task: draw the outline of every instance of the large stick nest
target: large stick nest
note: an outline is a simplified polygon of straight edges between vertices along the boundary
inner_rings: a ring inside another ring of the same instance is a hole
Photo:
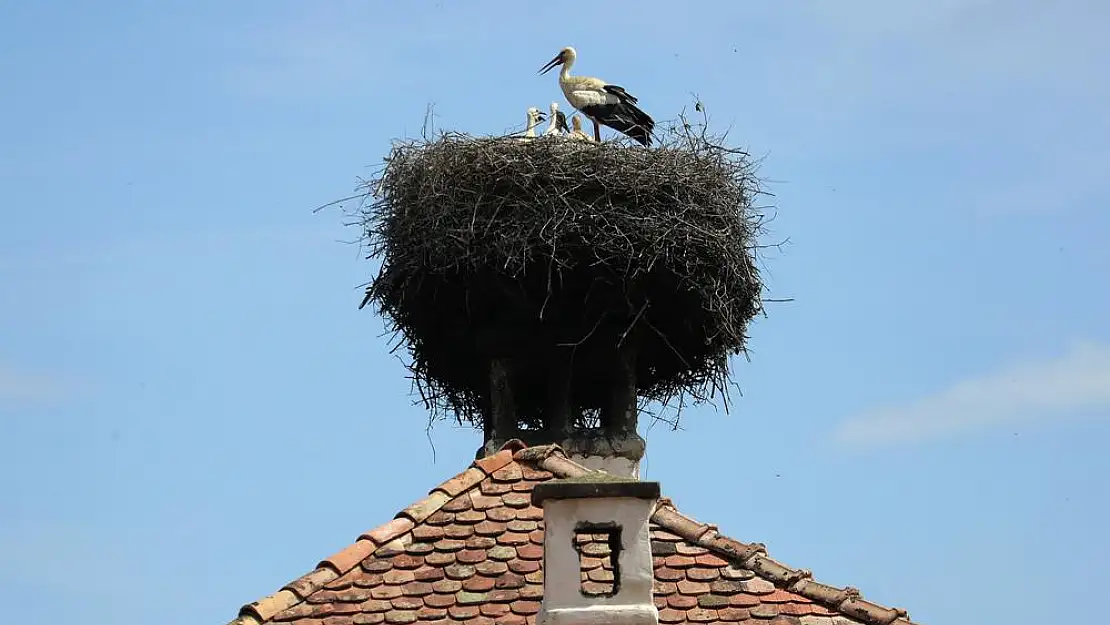
[[[727,407],[728,357],[744,351],[748,322],[761,311],[761,284],[755,262],[756,238],[763,220],[752,205],[760,191],[751,159],[683,123],[663,132],[658,147],[648,149],[618,141],[595,144],[549,136],[527,141],[517,137],[476,138],[449,132],[428,140],[396,142],[379,177],[369,182],[360,220],[373,258],[381,258],[381,270],[369,285],[363,305],[373,303],[409,349],[411,374],[427,405],[438,414],[453,414],[461,421],[481,423],[489,405],[488,358],[492,355],[532,356],[533,388],[515,393],[521,427],[539,427],[545,370],[553,349],[573,350],[573,406],[588,414],[604,403],[604,383],[614,347],[624,341],[635,341],[637,388],[642,401],[707,400],[721,392]]]

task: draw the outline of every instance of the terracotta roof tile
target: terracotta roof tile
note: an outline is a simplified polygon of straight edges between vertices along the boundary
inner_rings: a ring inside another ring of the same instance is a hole
[[[440,509],[447,503],[454,498],[450,495],[442,490],[437,489],[424,499],[413,504],[403,510],[399,513],[398,517],[404,517],[410,520],[415,524],[421,523],[429,516]]]
[[[729,598],[726,596],[711,594],[706,593],[696,597],[696,603],[699,607],[709,609],[719,609],[729,607]]]
[[[508,571],[508,567],[505,563],[492,560],[487,560],[476,565],[475,568],[478,574],[495,577],[504,574]]]
[[[480,608],[480,613],[485,616],[492,618],[501,617],[510,612],[510,608],[508,604],[502,603],[484,603]]]
[[[442,510],[441,510],[434,513],[425,520],[425,524],[439,526],[448,524],[454,520],[454,514],[448,513]]]
[[[438,593],[425,597],[424,601],[426,606],[434,608],[446,608],[455,606],[455,598],[453,593]]]
[[[241,615],[254,616],[259,622],[264,622],[271,619],[274,615],[296,604],[299,600],[296,594],[288,590],[281,590],[279,592],[243,607]]]
[[[452,497],[456,496],[471,489],[475,485],[485,478],[485,473],[476,467],[472,466],[444,483],[432,491],[438,490],[443,492]]]
[[[737,607],[752,607],[760,604],[761,600],[758,596],[741,592],[727,595],[728,597],[730,606]]]
[[[685,573],[678,569],[672,569],[666,566],[662,566],[655,569],[655,579],[668,582],[673,582],[685,579]]]
[[[513,462],[503,467],[492,473],[490,477],[497,482],[506,482],[515,483],[523,478],[521,466],[517,463]]]
[[[749,618],[750,614],[748,610],[731,607],[728,607],[717,610],[719,619],[725,622],[744,622],[750,619]]]
[[[442,511],[454,514],[472,509],[471,499],[468,492],[466,495],[460,496],[452,499],[444,504],[441,509]],[[452,521],[455,519],[452,516]]]
[[[507,448],[502,450],[490,456],[475,461],[473,466],[479,469],[488,475],[492,473],[514,461],[513,452]]]
[[[516,518],[523,520],[542,520],[543,516],[542,508],[531,507],[516,511]]]
[[[698,605],[698,597],[691,595],[676,594],[666,599],[665,603],[667,606],[676,609],[685,610],[693,608]]]
[[[701,595],[710,591],[710,585],[706,583],[687,580],[682,580],[677,583],[678,592],[685,595]]]
[[[477,511],[484,511],[493,508],[500,507],[502,504],[500,497],[483,495],[479,492],[470,492],[471,502],[471,508]]]
[[[411,530],[416,524],[410,519],[399,517],[360,536],[358,540],[368,540],[378,545],[382,545]]]
[[[412,543],[406,546],[406,553],[413,555],[426,555],[434,550],[434,544],[429,542],[421,542],[419,543]]]
[[[511,484],[500,482],[486,481],[481,484],[480,489],[481,493],[490,496],[498,496],[503,495],[512,491]]]
[[[431,566],[426,562],[424,566],[414,571],[414,580],[417,582],[425,582],[429,583],[439,581],[445,578],[445,574],[442,568]]]
[[[681,623],[686,621],[686,615],[685,610],[681,610],[666,608],[660,611],[659,616],[660,622],[665,623]]]
[[[778,608],[767,604],[759,604],[749,609],[748,611],[751,616],[758,618],[773,618],[779,614]]]
[[[510,562],[509,565],[510,570],[519,574],[527,574],[536,572],[541,568],[541,563],[536,561],[526,561],[518,559]]]
[[[308,596],[317,589],[334,580],[339,576],[338,572],[329,568],[317,568],[317,569],[287,584],[283,589],[292,591],[302,599]],[[352,567],[358,564],[357,560],[351,563]]]
[[[543,513],[530,502],[530,492],[539,481],[583,475],[589,470],[568,459],[557,446],[526,447],[516,440],[497,453],[478,460],[379,527],[364,533],[355,543],[319,563],[316,569],[288,584],[276,594],[243,607],[231,625],[258,625],[271,622],[292,625],[396,625],[456,621],[472,625],[534,625],[543,595]],[[768,557],[764,545],[737,541],[720,535],[716,527],[681,514],[669,499],[660,499],[651,517],[651,543],[655,581],[654,599],[662,624],[675,625],[686,623],[793,625],[831,625],[853,621],[870,625],[912,625],[905,612],[864,601],[854,589],[833,587],[813,581],[808,570],[790,568]],[[583,540],[583,590],[599,594],[612,587],[613,576],[606,542],[594,539]]]
[[[394,585],[379,585],[371,589],[371,598],[378,600],[391,600],[401,596],[401,589]]]
[[[518,512],[506,506],[499,507],[491,509],[486,512],[487,518],[494,522],[503,523],[507,523],[524,517]]]
[[[711,553],[707,553],[703,555],[699,555],[695,558],[698,565],[709,567],[716,569],[727,566],[729,562]]]

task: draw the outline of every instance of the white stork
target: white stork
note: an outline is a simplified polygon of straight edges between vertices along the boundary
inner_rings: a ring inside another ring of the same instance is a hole
[[[571,116],[571,124],[573,128],[569,134],[569,138],[582,141],[593,142],[593,139],[586,133],[582,129],[581,119],[577,115]]]
[[[559,54],[540,69],[539,73],[544,74],[557,66],[562,65],[558,80],[563,93],[570,104],[594,123],[594,140],[600,142],[599,124],[607,126],[630,137],[645,146],[651,145],[651,136],[654,126],[653,119],[636,106],[637,98],[626,92],[624,88],[594,77],[569,75],[569,71],[576,59],[576,50],[569,46],[562,49]]]
[[[557,135],[570,133],[567,126],[565,114],[558,110],[558,102],[552,102],[550,106],[550,126],[545,130],[544,135]]]
[[[544,120],[544,115],[537,107],[529,107],[527,111],[527,127],[523,138],[536,138],[536,129],[540,123]]]

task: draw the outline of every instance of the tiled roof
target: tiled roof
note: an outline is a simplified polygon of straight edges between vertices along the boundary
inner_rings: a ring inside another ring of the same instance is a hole
[[[230,625],[404,625],[441,621],[462,622],[472,625],[534,625],[543,593],[543,511],[530,503],[530,492],[537,483],[555,478],[580,476],[589,470],[567,458],[556,445],[526,448],[514,440],[498,453],[475,461],[470,468],[432,490],[428,496],[399,512],[393,520],[360,536],[355,543],[319,563],[313,571],[285,585],[278,593],[244,606]],[[812,581],[810,571],[788,567],[767,556],[763,544],[744,543],[719,534],[716,527],[683,515],[665,498],[659,501],[651,518],[655,600],[661,623],[759,623],[769,625],[913,625],[904,610],[887,608],[862,599],[856,589],[835,587]],[[604,564],[604,544],[598,543],[584,547],[583,581],[584,590],[602,591],[613,575]]]

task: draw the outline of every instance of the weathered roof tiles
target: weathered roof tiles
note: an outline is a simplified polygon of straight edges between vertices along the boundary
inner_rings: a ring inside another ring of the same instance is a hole
[[[558,477],[578,477],[589,470],[567,459],[556,445],[528,448],[515,441],[496,454],[473,462],[471,467],[432,490],[428,496],[401,511],[393,520],[360,536],[355,543],[319,563],[315,570],[283,587],[278,593],[247,605],[229,625],[287,624],[292,625],[403,625],[451,620],[476,625],[534,625],[543,595],[543,511],[530,503],[530,493],[535,484]],[[651,522],[655,601],[662,624],[703,623],[764,623],[768,625],[836,625],[856,622],[868,625],[914,625],[903,610],[886,608],[862,599],[855,589],[834,587],[814,582],[807,570],[790,568],[768,557],[763,545],[743,543],[718,534],[717,528],[683,515],[664,497],[656,507]],[[588,592],[603,592],[613,576],[607,564],[607,546],[601,541],[584,545],[583,588]]]

